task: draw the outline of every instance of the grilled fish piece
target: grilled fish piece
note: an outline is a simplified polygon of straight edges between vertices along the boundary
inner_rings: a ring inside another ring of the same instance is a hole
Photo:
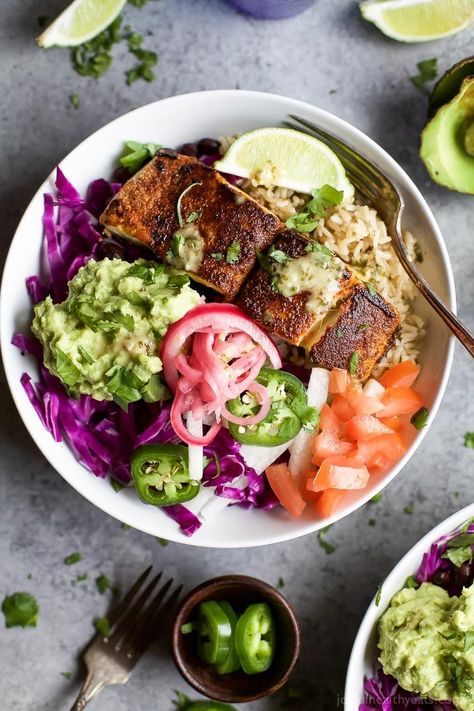
[[[304,348],[314,366],[348,368],[353,351],[357,351],[359,357],[355,375],[362,380],[366,379],[377,361],[389,347],[400,320],[397,311],[378,294],[373,295],[348,266],[326,248],[303,237],[293,230],[287,230],[278,237],[267,252],[264,265],[252,273],[239,296],[237,303],[252,317],[275,335],[290,343]]]
[[[225,300],[232,300],[255,265],[257,250],[264,250],[285,227],[279,219],[238,188],[232,185],[216,171],[194,158],[181,155],[168,150],[162,150],[120,189],[101,216],[100,221],[108,231],[144,244],[151,248],[158,258],[188,272],[192,278],[222,294]]]

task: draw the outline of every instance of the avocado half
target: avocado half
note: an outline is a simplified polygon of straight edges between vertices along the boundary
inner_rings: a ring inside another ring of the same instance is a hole
[[[474,194],[474,57],[469,57],[454,65],[437,83],[430,98],[428,115],[429,119],[421,135],[420,155],[427,168],[430,175],[435,182],[458,192]]]

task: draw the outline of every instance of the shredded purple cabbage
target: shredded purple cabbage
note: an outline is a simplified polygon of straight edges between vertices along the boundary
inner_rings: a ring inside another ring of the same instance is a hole
[[[386,675],[380,667],[375,677],[370,679],[366,679],[364,683],[364,703],[359,706],[359,711],[395,711],[399,708],[406,708],[412,711],[423,711],[428,705],[437,711],[454,711],[454,707],[451,702],[437,702],[415,696],[404,690],[392,676]],[[424,582],[430,582],[435,574],[442,571],[454,571],[456,566],[448,559],[443,557],[447,549],[447,543],[461,533],[474,533],[474,523],[470,522],[461,528],[442,536],[433,543],[424,555],[415,577],[416,581],[420,584]],[[454,583],[447,589],[450,595],[460,595],[462,587]]]
[[[109,475],[126,485],[130,480],[130,460],[133,450],[142,444],[180,442],[170,423],[170,403],[147,404],[142,401],[131,404],[126,412],[111,401],[99,401],[84,395],[76,400],[68,396],[61,382],[44,367],[41,344],[32,336],[17,333],[12,340],[13,345],[37,359],[40,370],[40,381],[34,385],[28,373],[22,374],[21,383],[31,403],[45,427],[56,441],[66,440],[80,462],[95,475],[103,478]],[[49,277],[42,281],[37,275],[26,279],[26,286],[33,305],[50,295],[56,303],[67,297],[67,283],[90,258],[100,258],[100,234],[97,229],[98,218],[110,200],[120,187],[120,183],[110,183],[101,179],[93,181],[88,188],[85,201],[58,167],[56,181],[56,194],[45,194],[43,220],[46,252],[49,266]],[[215,493],[243,506],[270,509],[279,504],[265,478],[258,476],[254,470],[247,467],[239,452],[240,446],[223,427],[212,445],[204,449],[209,462],[204,472],[204,485],[217,487]],[[164,512],[178,523],[182,531],[189,536],[196,532],[201,525],[199,519],[183,505],[165,507]],[[149,256],[147,250],[131,243],[123,242],[122,247],[124,259],[132,261],[140,257]],[[228,485],[243,473],[247,476],[248,484],[243,490]]]

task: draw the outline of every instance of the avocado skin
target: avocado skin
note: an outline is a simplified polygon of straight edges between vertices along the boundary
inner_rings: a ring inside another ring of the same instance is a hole
[[[474,76],[474,55],[461,60],[448,69],[435,85],[429,98],[428,117],[430,119],[435,115],[439,108],[452,100],[457,95],[462,84],[465,78],[469,76]]]

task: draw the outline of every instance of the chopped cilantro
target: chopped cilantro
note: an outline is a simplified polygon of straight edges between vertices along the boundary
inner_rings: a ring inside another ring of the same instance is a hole
[[[117,493],[123,489],[124,488],[125,488],[124,484],[112,478],[110,480],[112,488],[113,488],[116,493]]]
[[[376,493],[369,501],[369,503],[375,504],[379,503],[382,499],[382,493]]]
[[[224,257],[224,256],[221,252],[217,252],[215,253],[211,253],[211,255],[210,256],[217,261],[222,261]]]
[[[337,549],[334,545],[327,541],[325,537],[327,532],[330,528],[330,526],[327,526],[319,530],[318,534],[318,538],[319,544],[328,555],[333,553]]]
[[[470,562],[473,558],[472,546],[474,545],[474,533],[469,533],[465,532],[458,535],[446,543],[447,550],[443,555],[443,557],[449,559],[456,567],[460,567],[463,563]]]
[[[298,231],[306,233],[314,231],[318,225],[319,221],[325,214],[327,208],[338,205],[342,202],[344,196],[343,191],[339,191],[326,183],[320,188],[312,191],[312,198],[305,205],[302,212],[288,218],[286,222],[286,227],[297,229]]]
[[[72,565],[82,561],[82,554],[79,552],[73,552],[64,559],[64,563],[67,565]]]
[[[308,406],[300,416],[302,427],[305,431],[309,432],[313,432],[319,423],[320,417],[319,411],[315,407]]]
[[[376,524],[376,520],[373,518],[369,518],[368,521],[368,525],[371,526],[375,526]]]
[[[111,587],[110,580],[105,575],[101,574],[95,580],[96,585],[97,589],[101,595],[105,594]]]
[[[125,530],[129,530],[131,527],[131,526],[123,522],[121,524],[121,528]]]
[[[158,56],[155,52],[139,47],[135,49],[129,49],[139,62],[139,64],[126,72],[126,82],[129,86],[136,81],[140,79],[149,82],[153,81],[155,78],[155,74],[152,68],[158,63]]]
[[[85,581],[89,579],[89,575],[86,573],[82,574],[77,574],[74,582],[81,582]]]
[[[375,605],[378,607],[380,603],[382,594],[382,584],[378,584],[380,585],[378,586],[375,598]]]
[[[466,432],[464,436],[464,446],[468,448],[473,448],[474,450],[474,432]]]
[[[127,39],[128,49],[131,51],[135,50],[139,48],[143,42],[143,36],[136,32],[134,32],[129,35]]]
[[[96,629],[101,636],[105,638],[109,636],[110,630],[110,623],[107,617],[102,617],[94,619],[94,625]]]
[[[285,583],[282,577],[279,577],[277,584],[277,588],[279,589],[283,589],[285,585]]]
[[[9,628],[18,626],[21,627],[36,627],[39,619],[39,607],[35,598],[30,594],[26,592],[16,592],[11,595],[5,597],[2,603],[2,611],[4,615],[6,627]]]
[[[370,295],[373,296],[377,294],[377,291],[373,285],[369,282],[364,282],[365,285]]]
[[[327,259],[327,257],[332,257],[333,255],[330,249],[324,245],[318,242],[312,240],[307,243],[304,250],[308,253],[315,253],[323,259]]]
[[[272,259],[274,261],[278,263],[282,264],[288,261],[289,259],[288,255],[284,252],[282,250],[274,249],[273,250],[268,252],[268,257]]]
[[[132,140],[130,140],[125,142],[123,153],[119,161],[121,166],[127,168],[130,173],[133,174],[137,172],[140,168],[160,150],[161,146],[153,143],[142,143]],[[142,265],[145,270],[147,268]],[[134,265],[139,267],[141,265]]]
[[[72,673],[70,672],[61,672],[61,674],[64,678],[68,679],[68,680],[72,678]]]
[[[357,351],[354,351],[351,355],[349,362],[349,373],[353,375],[356,373],[359,362],[359,355]]]
[[[226,254],[226,262],[230,264],[235,264],[239,259],[241,251],[241,246],[238,241],[234,241],[228,248]]]
[[[156,538],[156,539],[161,546],[165,547],[169,545],[169,541],[165,539],[161,538]]]
[[[427,82],[435,79],[437,74],[437,58],[433,58],[418,62],[417,64],[418,74],[410,77],[413,84],[423,91],[425,91],[425,85]]]
[[[74,109],[79,109],[80,105],[80,99],[78,94],[73,94],[69,96],[69,100]]]
[[[410,576],[406,579],[405,583],[405,587],[410,588],[416,588],[418,587],[418,583],[415,578],[414,576]]]
[[[343,333],[343,330],[339,327],[337,327],[335,333],[336,337],[338,338],[342,337]]]
[[[186,219],[186,223],[188,223],[189,224],[194,222],[198,219],[199,219],[201,213],[196,211],[194,211],[189,214]]]
[[[120,30],[122,21],[122,17],[118,16],[105,30],[95,37],[87,42],[71,50],[71,56],[73,67],[77,73],[83,76],[87,76],[99,78],[105,74],[110,67],[112,62],[112,58],[110,51],[113,45],[118,43],[121,39],[121,35]]]
[[[75,385],[78,380],[80,375],[80,371],[69,356],[59,349],[56,349],[56,361],[55,365],[57,373],[62,381],[69,386]]]
[[[409,515],[412,515],[414,511],[414,509],[413,505],[408,505],[403,508],[404,512]]]
[[[85,347],[80,344],[78,346],[78,352],[83,359],[90,365],[94,364],[94,359],[90,353],[89,353]]]
[[[414,427],[418,430],[422,429],[426,426],[429,415],[429,411],[426,407],[422,407],[411,417],[410,421]]]
[[[171,239],[169,248],[166,254],[166,259],[171,259],[179,257],[180,248],[184,245],[185,240],[183,234],[178,233],[174,233]]]

